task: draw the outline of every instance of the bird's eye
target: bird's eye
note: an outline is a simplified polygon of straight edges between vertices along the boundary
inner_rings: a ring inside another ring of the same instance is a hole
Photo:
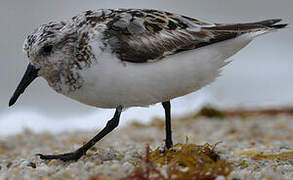
[[[51,51],[52,53],[53,45],[47,45],[45,46],[44,46],[43,50],[43,54],[47,56],[48,55],[50,55]]]

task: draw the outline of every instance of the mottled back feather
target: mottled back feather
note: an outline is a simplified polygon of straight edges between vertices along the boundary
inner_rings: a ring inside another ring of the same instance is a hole
[[[258,30],[268,28],[265,24],[258,23],[238,24],[214,24],[202,21],[192,18],[172,13],[155,10],[139,9],[120,9],[116,10],[112,10],[104,19],[111,18],[106,24],[108,28],[105,32],[105,38],[113,51],[122,61],[126,61],[138,63],[149,61],[155,61],[180,52],[198,48],[218,42],[234,38],[244,33]]]

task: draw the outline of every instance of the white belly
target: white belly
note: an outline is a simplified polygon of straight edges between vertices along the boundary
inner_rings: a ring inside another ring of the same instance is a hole
[[[188,94],[212,82],[219,74],[220,69],[226,64],[225,60],[237,52],[251,41],[252,37],[247,35],[243,35],[235,39],[225,41],[198,49],[177,54],[155,62],[143,63],[138,63],[122,62],[113,56],[105,53],[98,58],[98,63],[85,71],[81,72],[81,75],[85,81],[81,89],[66,95],[85,104],[103,108],[114,108],[118,105],[123,105],[124,107],[139,106],[146,106]]]

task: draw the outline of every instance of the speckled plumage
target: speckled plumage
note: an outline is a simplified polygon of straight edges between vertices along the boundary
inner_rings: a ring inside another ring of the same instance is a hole
[[[271,20],[254,23],[238,24],[216,24],[202,21],[192,18],[172,13],[155,10],[141,9],[102,9],[94,11],[87,11],[76,16],[68,20],[59,22],[52,22],[42,25],[27,37],[24,48],[32,64],[40,68],[39,74],[45,78],[51,86],[58,92],[67,95],[81,88],[86,82],[85,78],[81,74],[94,66],[99,66],[100,62],[105,61],[105,53],[111,56],[106,58],[116,58],[125,66],[129,63],[136,63],[140,64],[153,63],[190,51],[197,49],[230,39],[235,39],[243,34],[256,33],[262,33],[276,29],[277,26],[271,26],[281,20]],[[182,92],[177,95],[183,95],[199,88],[210,82],[206,82]],[[162,99],[154,100],[145,103],[127,103],[127,107],[152,103]],[[176,97],[176,92],[163,99]],[[107,107],[114,107],[114,104],[104,106]],[[99,106],[101,104],[87,103],[93,105]],[[220,68],[227,63],[224,63],[216,68]],[[111,71],[115,69],[114,67],[106,70]],[[178,58],[178,64],[183,62]],[[155,98],[160,95],[150,95]],[[52,51],[46,54],[47,49]],[[213,79],[217,76],[215,72]],[[217,73],[219,69],[214,69]],[[88,101],[83,99],[82,102]]]

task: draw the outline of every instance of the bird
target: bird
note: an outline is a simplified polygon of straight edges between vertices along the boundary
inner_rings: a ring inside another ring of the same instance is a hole
[[[146,107],[158,103],[162,104],[165,114],[165,149],[169,150],[173,146],[171,126],[171,100],[195,91],[213,82],[220,74],[222,68],[230,62],[229,58],[252,41],[255,37],[284,28],[288,24],[281,24],[282,19],[272,19],[250,23],[213,23],[170,12],[151,9],[99,9],[86,11],[66,20],[60,21],[53,21],[41,25],[26,37],[23,48],[29,61],[25,72],[9,102],[9,106],[12,106],[29,85],[38,77],[43,77],[56,92],[85,104],[99,108],[115,108],[115,113],[100,132],[85,144],[75,151],[68,153],[52,155],[36,154],[44,160],[58,159],[64,161],[77,161],[95,144],[119,125],[120,116],[124,109],[132,107]]]

